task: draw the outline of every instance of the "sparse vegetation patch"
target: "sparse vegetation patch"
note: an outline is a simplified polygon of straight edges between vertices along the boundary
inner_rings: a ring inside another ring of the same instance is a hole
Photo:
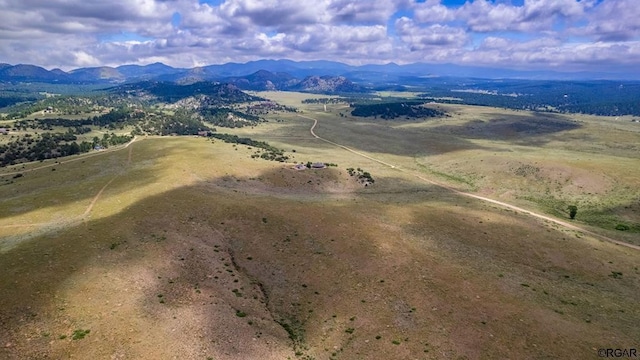
[[[351,168],[347,168],[347,171],[350,176],[356,178],[358,182],[359,182],[365,186],[367,186],[371,185],[375,183],[375,181],[369,172],[362,170],[364,169],[358,168],[357,169]]]
[[[74,340],[78,340],[83,339],[90,333],[90,330],[88,329],[75,329],[72,335],[72,339]]]
[[[220,133],[211,133],[207,136],[214,138],[222,140],[225,142],[235,144],[241,144],[262,149],[265,151],[260,154],[256,153],[251,157],[261,158],[267,160],[282,162],[288,161],[289,157],[284,154],[284,150],[282,150],[272,146],[265,142],[252,140],[253,139],[242,137],[238,137],[237,135],[233,135]]]

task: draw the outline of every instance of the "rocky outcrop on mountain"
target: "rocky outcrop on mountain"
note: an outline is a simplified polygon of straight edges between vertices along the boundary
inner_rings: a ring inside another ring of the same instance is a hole
[[[111,67],[93,67],[91,68],[82,68],[74,70],[68,73],[69,78],[76,82],[84,82],[84,83],[96,81],[102,82],[103,81],[109,82],[120,83],[124,81],[126,77],[116,69]]]
[[[223,84],[211,82],[199,82],[191,84],[183,85],[167,82],[146,81],[135,83],[122,85],[109,89],[110,92],[125,95],[131,95],[148,99],[154,99],[169,103],[174,103],[181,100],[192,97],[196,97],[200,98],[209,105],[225,105],[230,104],[264,100],[264,99],[250,95],[242,91],[232,84]]]
[[[231,77],[223,80],[225,82],[232,83],[241,89],[258,91],[271,90],[284,90],[295,85],[300,81],[287,73],[279,72],[275,73],[264,70],[260,70],[249,75],[240,77]]]
[[[361,86],[354,83],[342,76],[309,76],[296,85],[289,89],[292,90],[321,93],[345,93],[366,92],[367,90]]]

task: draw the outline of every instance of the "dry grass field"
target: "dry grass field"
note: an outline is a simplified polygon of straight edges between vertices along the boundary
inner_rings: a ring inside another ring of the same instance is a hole
[[[286,164],[250,158],[255,149],[194,137],[140,137],[126,148],[54,163],[27,165],[25,169],[51,165],[14,178],[9,168],[0,172],[0,359],[14,359],[556,359],[597,358],[597,348],[637,348],[640,337],[640,252],[496,205],[466,197],[416,178],[416,173],[460,190],[470,191],[562,218],[565,204],[576,203],[579,209],[575,224],[620,240],[638,244],[638,232],[609,230],[610,223],[638,224],[638,129],[625,122],[591,117],[557,117],[485,108],[440,106],[451,114],[451,118],[390,122],[341,118],[342,105],[300,107],[305,94],[269,93],[260,94],[303,109],[303,114],[277,114],[267,124],[230,131],[285,149],[294,162],[320,161],[338,163],[338,167],[299,171]],[[398,167],[392,168],[311,136],[312,121],[299,115],[317,118],[316,135]],[[348,167],[359,167],[372,173],[376,183],[365,188],[346,172]],[[610,218],[597,223],[598,210]]]
[[[485,195],[559,217],[568,218],[568,205],[575,205],[579,208],[575,223],[594,227],[607,234],[637,244],[640,231],[640,124],[631,122],[629,117],[620,118],[524,112],[484,107],[446,105],[431,105],[449,113],[450,117],[416,120],[394,121],[354,118],[348,115],[349,109],[344,105],[328,105],[326,113],[321,105],[309,105],[305,108],[306,114],[318,119],[321,125],[315,130],[318,135],[406,169],[427,175],[458,189]],[[271,133],[304,136],[308,131],[297,115],[291,115],[294,124],[276,127]],[[301,98],[317,96],[299,94],[295,96],[282,92],[260,94],[299,106]],[[634,234],[614,230],[618,224],[628,225]],[[257,131],[247,136],[263,135]],[[265,127],[258,130],[268,132]]]

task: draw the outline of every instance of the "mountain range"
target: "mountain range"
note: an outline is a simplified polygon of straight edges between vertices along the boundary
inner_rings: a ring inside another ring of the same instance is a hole
[[[15,65],[0,63],[0,82],[32,82],[70,84],[115,84],[147,80],[166,81],[187,84],[203,81],[229,82],[245,90],[302,90],[311,88],[319,92],[329,89],[346,92],[360,91],[365,87],[370,88],[399,85],[423,84],[431,79],[451,77],[497,79],[585,80],[592,79],[633,80],[618,73],[564,72],[540,71],[519,71],[491,68],[464,66],[448,64],[432,64],[418,63],[402,65],[391,63],[380,65],[373,64],[357,66],[331,61],[258,60],[245,63],[230,63],[190,68],[176,68],[160,63],[145,65],[124,65],[116,67],[89,67],[65,71],[58,69],[49,70],[35,65],[25,64]]]

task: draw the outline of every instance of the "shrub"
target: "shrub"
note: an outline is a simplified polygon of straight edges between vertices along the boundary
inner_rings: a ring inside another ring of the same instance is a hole
[[[615,227],[616,230],[622,231],[626,231],[630,230],[630,227],[628,225],[622,224],[617,224]]]
[[[610,275],[609,273],[609,277],[616,278],[614,279],[622,278],[623,274],[622,272],[613,271],[612,270]]]
[[[74,331],[72,335],[72,339],[75,340],[83,339],[84,337],[90,333],[90,331],[89,329],[83,330],[82,329],[78,329]]]

